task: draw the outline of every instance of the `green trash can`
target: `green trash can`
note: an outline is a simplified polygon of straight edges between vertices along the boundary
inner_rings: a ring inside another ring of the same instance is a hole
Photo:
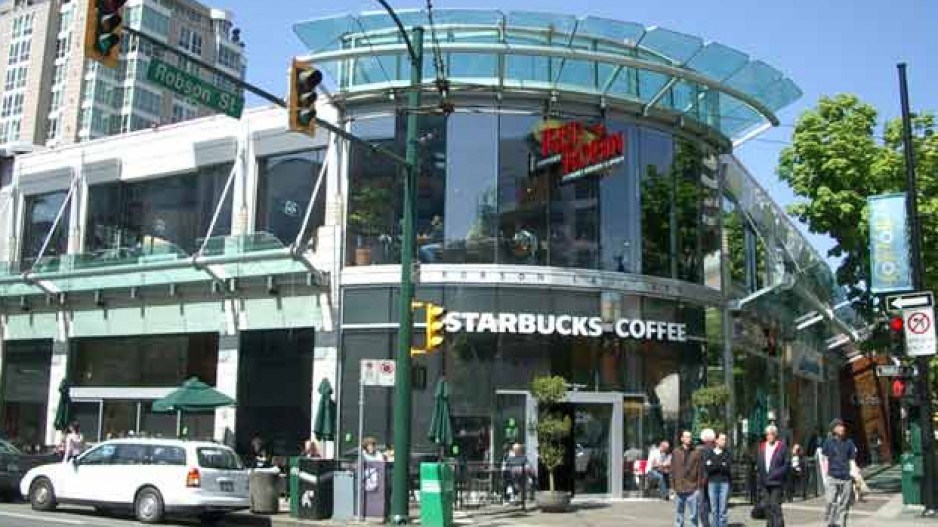
[[[453,527],[453,506],[455,498],[453,468],[443,463],[420,463],[420,508],[421,526],[426,527]]]
[[[902,468],[902,496],[904,505],[922,505],[921,489],[921,485],[923,474],[923,463],[921,454],[904,453],[901,458]]]

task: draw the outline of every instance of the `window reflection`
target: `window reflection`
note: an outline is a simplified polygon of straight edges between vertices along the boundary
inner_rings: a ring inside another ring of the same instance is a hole
[[[99,260],[151,254],[176,254],[181,250],[188,254],[194,253],[207,232],[232,165],[228,164],[202,168],[198,172],[136,182],[122,181],[91,186],[89,194],[86,250]],[[213,232],[213,236],[225,236],[231,232],[231,193],[228,193]]]
[[[641,219],[642,231],[642,274],[665,277],[672,277],[673,234],[671,229],[676,229],[676,220],[673,208],[674,184],[671,167],[674,154],[673,139],[668,135],[657,131],[643,130],[640,134],[641,198],[642,215]]]
[[[316,150],[269,157],[260,161],[259,166],[257,197],[257,213],[255,231],[271,233],[287,247],[297,239],[310,199],[324,161],[325,149]],[[323,181],[306,230],[302,239],[307,241],[318,226],[324,224],[326,187]]]
[[[185,335],[158,335],[75,339],[73,354],[69,363],[70,370],[69,380],[77,386],[124,387],[158,387],[177,386],[193,375],[207,384],[214,385],[216,377],[218,333]]]
[[[498,190],[499,233],[500,237],[498,263],[547,265],[547,243],[550,184],[549,177],[532,177],[530,163],[530,152],[533,146],[531,133],[533,128],[541,119],[537,116],[501,116],[500,123],[498,153],[499,165]]]
[[[59,212],[65,202],[67,191],[64,190],[29,196],[25,197],[25,220],[21,258],[21,268],[25,270],[30,269],[35,263]],[[63,212],[43,254],[43,259],[64,255],[67,251],[68,222],[70,214],[70,204]]]

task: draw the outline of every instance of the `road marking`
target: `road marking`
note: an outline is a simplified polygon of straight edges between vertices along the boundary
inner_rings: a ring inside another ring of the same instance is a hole
[[[89,525],[86,521],[52,517],[48,516],[32,514],[24,514],[0,511],[0,516],[30,520],[37,522],[42,521],[72,525]]]

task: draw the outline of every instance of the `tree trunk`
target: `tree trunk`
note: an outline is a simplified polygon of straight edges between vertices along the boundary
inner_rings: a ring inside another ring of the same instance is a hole
[[[554,471],[550,470],[549,473],[549,491],[554,493],[555,489]]]

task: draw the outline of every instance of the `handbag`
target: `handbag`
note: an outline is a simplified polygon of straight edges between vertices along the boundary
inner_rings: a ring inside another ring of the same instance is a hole
[[[754,504],[750,514],[751,519],[758,520],[765,520],[766,518],[765,505],[761,499]]]

